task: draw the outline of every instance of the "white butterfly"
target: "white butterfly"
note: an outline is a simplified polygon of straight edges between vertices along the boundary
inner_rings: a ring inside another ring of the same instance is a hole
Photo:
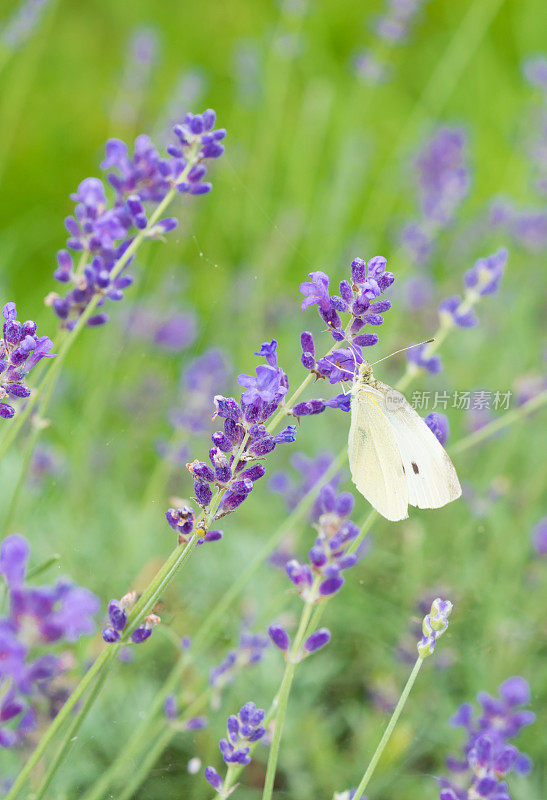
[[[389,520],[398,521],[408,517],[408,504],[422,508],[439,508],[459,497],[462,490],[454,467],[448,455],[434,434],[401,393],[374,378],[371,366],[365,362],[360,367],[358,376],[351,390],[351,423],[348,442],[348,453],[352,479],[357,488],[378,512]]]

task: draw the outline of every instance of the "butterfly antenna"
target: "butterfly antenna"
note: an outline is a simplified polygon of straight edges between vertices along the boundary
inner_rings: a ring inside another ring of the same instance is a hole
[[[395,355],[413,348],[416,347],[433,342],[435,338],[431,338],[415,344],[413,344],[395,351],[388,355],[369,365],[373,366]]]

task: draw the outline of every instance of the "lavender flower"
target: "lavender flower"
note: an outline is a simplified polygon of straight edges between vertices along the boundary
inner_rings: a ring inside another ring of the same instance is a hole
[[[436,131],[419,155],[416,162],[419,184],[422,215],[425,220],[431,220],[443,226],[448,225],[452,220],[458,207],[468,193],[470,184],[470,173],[466,161],[466,136],[463,129],[443,127]]]
[[[513,202],[497,198],[491,205],[489,211],[489,224],[506,231],[517,245],[534,254],[543,252],[547,247],[547,211],[543,208],[517,208]]]
[[[416,166],[420,200],[421,216],[419,220],[406,225],[402,233],[402,241],[415,263],[424,265],[429,260],[434,248],[434,239],[439,230],[448,227],[452,222],[461,203],[468,193],[470,184],[470,172],[466,162],[466,136],[462,129],[446,127],[440,127],[426,143],[416,160]]]
[[[341,572],[354,566],[358,559],[355,553],[346,553],[349,547],[359,534],[359,527],[348,518],[353,508],[354,500],[352,494],[346,493],[336,496],[334,492],[323,489],[321,496],[327,507],[319,519],[317,525],[318,535],[313,546],[309,552],[309,563],[303,564],[295,559],[287,562],[286,571],[289,578],[297,588],[300,595],[305,602],[313,602],[336,593],[345,582]]]
[[[243,630],[240,634],[237,647],[230,650],[219,664],[210,670],[209,677],[209,684],[214,690],[214,704],[218,705],[222,690],[233,683],[238,673],[262,661],[265,651],[269,645],[268,639],[263,635]]]
[[[104,306],[105,300],[119,301],[134,279],[124,271],[133,258],[125,255],[139,232],[149,238],[161,237],[176,227],[176,219],[164,218],[150,226],[147,207],[157,206],[175,188],[180,192],[196,195],[208,193],[213,186],[203,180],[207,170],[204,162],[222,155],[224,148],[221,142],[226,133],[224,129],[213,130],[216,114],[210,109],[199,115],[187,114],[183,123],[173,127],[178,143],[167,148],[169,158],[162,158],[147,135],[136,138],[134,153],[131,157],[126,144],[118,139],[108,140],[106,147],[106,156],[101,166],[115,195],[113,205],[109,202],[103,182],[96,178],[86,178],[71,197],[76,203],[75,214],[64,221],[70,236],[67,242],[68,250],[60,250],[57,257],[58,267],[54,274],[56,280],[73,286],[64,298],[53,292],[47,299],[66,328],[72,329],[91,301],[98,298],[97,308]],[[88,325],[100,325],[107,321],[107,315],[101,311],[87,320]],[[69,249],[80,253],[78,265],[74,265]]]
[[[135,592],[129,592],[119,600],[113,599],[109,602],[108,609],[108,619],[110,624],[103,629],[103,640],[108,644],[112,644],[120,641],[122,634],[128,623],[128,613],[135,604],[137,597]],[[145,617],[143,624],[138,627],[131,633],[130,638],[131,643],[136,644],[142,643],[151,636],[154,627],[160,623],[160,618],[156,614],[151,614]]]
[[[423,617],[429,613],[432,605],[437,597],[437,593],[428,592],[417,599],[415,606],[416,612],[421,618],[413,617],[408,627],[408,630],[399,641],[395,649],[395,655],[401,661],[410,665],[414,665],[416,658],[416,640],[422,638],[423,634]],[[441,653],[436,655],[434,662],[435,668],[442,670],[452,665],[454,661],[454,655],[451,651],[444,647]]]
[[[449,423],[446,415],[435,412],[432,412],[426,416],[424,420],[427,425],[442,445],[445,446],[449,435]]]
[[[379,337],[375,334],[363,334],[362,330],[366,325],[377,326],[383,323],[383,315],[391,306],[390,300],[378,299],[394,281],[394,275],[386,270],[387,260],[381,256],[376,256],[367,262],[355,257],[351,264],[351,281],[343,280],[339,286],[340,295],[329,296],[329,277],[322,271],[311,272],[309,276],[312,280],[301,284],[300,289],[305,296],[301,306],[303,310],[316,304],[321,318],[327,325],[333,338],[337,343],[347,339],[360,354],[360,348],[376,344]],[[312,335],[306,332],[301,337],[303,354],[302,361],[305,367],[319,376],[329,374],[330,370],[324,372],[311,363],[310,356],[314,357],[315,351]],[[349,313],[349,320],[344,331],[339,313]],[[348,367],[348,372],[354,374],[355,370]]]
[[[547,63],[547,59],[543,54],[529,59],[524,64],[524,74],[529,83],[541,92],[541,104],[537,112],[529,122],[527,128],[530,132],[529,136],[528,149],[534,176],[534,188],[543,195],[547,194]]]
[[[0,44],[11,50],[16,50],[25,44],[39,26],[45,9],[50,0],[23,0],[18,7],[0,31]]]
[[[331,638],[330,631],[326,628],[320,628],[308,636],[303,646],[303,654],[306,656],[315,652],[327,645]]]
[[[532,543],[538,555],[543,556],[547,555],[547,517],[543,517],[534,527],[532,531]]]
[[[186,505],[180,508],[170,508],[166,513],[166,519],[171,528],[178,533],[178,543],[180,546],[185,545],[190,541],[194,532],[195,518],[195,513],[191,507]],[[200,545],[206,542],[217,541],[221,539],[223,535],[222,531],[218,530],[207,530],[197,539],[197,544]]]
[[[186,465],[194,479],[194,492],[197,503],[203,510],[208,525],[212,519],[217,519],[235,511],[247,498],[253,489],[255,482],[265,475],[265,467],[260,462],[281,443],[289,443],[295,440],[296,426],[289,426],[273,437],[267,432],[265,424],[276,412],[288,389],[288,377],[277,364],[277,342],[273,340],[262,345],[258,355],[266,358],[267,364],[257,366],[256,375],[240,375],[237,382],[245,388],[239,403],[233,398],[227,398],[220,395],[215,396],[216,416],[225,419],[223,429],[212,434],[212,447],[209,452],[209,463],[196,460]],[[214,499],[214,488],[223,493],[222,499],[218,508]]]
[[[504,272],[508,257],[508,252],[504,247],[496,252],[477,261],[472,268],[465,273],[464,280],[466,291],[463,299],[459,296],[449,297],[440,304],[439,309],[441,320],[444,324],[466,328],[475,326],[479,323],[472,308],[480,298],[497,292]]]
[[[256,707],[254,703],[248,701],[240,710],[237,716],[232,714],[227,720],[227,737],[220,740],[219,746],[224,762],[228,765],[247,765],[251,762],[250,751],[250,745],[262,739],[266,732],[263,722],[265,717],[265,711]],[[210,766],[205,769],[205,778],[217,792],[221,793],[224,781],[216,770]]]
[[[439,308],[440,324],[442,328],[451,328],[455,327],[466,328],[478,326],[478,319],[474,311],[474,306],[484,297],[497,292],[507,263],[508,251],[503,247],[490,255],[479,259],[465,274],[464,279],[465,292],[463,296],[455,295],[447,298],[440,303]],[[423,369],[433,374],[437,374],[442,371],[442,363],[440,357],[432,352],[431,348],[427,343],[413,348],[407,352],[407,361],[416,370]]]
[[[228,737],[220,740],[219,745],[225,764],[235,763],[245,765],[250,763],[249,749],[248,744],[258,741],[264,736],[266,731],[262,724],[265,716],[264,710],[256,707],[254,703],[249,702],[240,708],[238,716],[233,715],[229,717],[227,725]]]
[[[150,341],[158,347],[172,353],[181,352],[195,341],[197,334],[197,321],[194,312],[181,312],[167,313],[162,309],[149,305],[140,304],[133,307],[127,323],[127,331],[130,336],[138,341]]]
[[[451,602],[437,597],[432,603],[430,613],[424,617],[422,625],[422,637],[417,646],[419,657],[424,658],[433,654],[437,640],[447,629],[450,615],[453,607]]]
[[[524,75],[530,84],[543,92],[547,93],[547,56],[539,55],[526,60],[523,66]]]
[[[319,497],[318,510],[320,514],[316,528],[318,534],[312,547],[309,552],[309,562],[303,563],[293,558],[286,563],[286,572],[304,603],[317,603],[337,593],[344,584],[343,572],[356,564],[362,552],[347,552],[359,534],[359,527],[348,518],[353,508],[355,498],[349,493],[336,494],[333,488],[329,485],[322,487]],[[321,629],[310,636],[304,644],[303,652],[294,656],[299,660],[322,647],[329,641],[330,635],[327,629]],[[290,643],[289,636],[282,626],[275,624],[269,627],[269,636],[275,646],[287,655]]]
[[[226,384],[231,376],[231,367],[225,354],[219,349],[211,348],[196,358],[183,370],[180,383],[181,390],[179,404],[169,412],[169,418],[173,426],[189,434],[201,434],[209,429],[204,421],[212,404],[215,392]]]
[[[70,662],[68,654],[56,655],[52,649],[52,645],[62,642],[66,645],[92,633],[95,628],[94,616],[99,608],[99,601],[91,592],[66,580],[60,580],[53,586],[30,586],[25,582],[30,549],[25,537],[15,534],[4,539],[0,549],[0,572],[7,586],[9,599],[9,612],[0,618],[0,747],[21,746],[43,718],[58,712],[57,703],[59,680],[67,670]]]
[[[379,49],[385,51],[386,47],[391,47],[401,44],[407,39],[411,29],[424,4],[424,0],[385,0],[383,13],[371,20],[371,27],[378,40]],[[373,48],[369,47],[360,51],[354,56],[353,65],[355,72],[366,84],[374,86],[386,82],[393,71],[375,52]]]
[[[290,460],[291,465],[299,474],[299,479],[295,482],[288,473],[282,472],[275,473],[270,480],[268,486],[271,491],[282,495],[285,500],[288,510],[292,511],[322,478],[331,466],[334,460],[334,455],[329,452],[324,452],[312,459],[303,453],[295,453]],[[318,520],[323,508],[323,501],[319,495],[308,515],[313,522]],[[334,491],[338,486],[342,477],[341,472],[332,477],[327,485]]]
[[[28,397],[32,391],[26,384],[26,375],[44,358],[51,358],[56,355],[51,353],[53,343],[47,336],[37,337],[36,332],[37,328],[36,323],[30,320],[23,323],[17,320],[17,312],[15,303],[9,302],[4,305],[2,313],[4,319],[2,336],[0,340],[0,418],[11,419],[15,413],[15,408],[11,404],[15,399]]]
[[[123,71],[119,81],[120,87],[112,111],[112,117],[115,123],[119,122],[129,125],[135,124],[150,77],[158,58],[159,41],[157,33],[153,29],[143,26],[139,26],[132,31],[128,44]]]
[[[379,59],[371,49],[363,49],[356,52],[352,59],[352,66],[353,70],[359,79],[369,86],[376,86],[386,82],[390,75],[390,70],[386,64]]]
[[[462,748],[462,758],[450,757],[446,764],[455,777],[440,779],[440,800],[512,800],[505,777],[512,771],[525,775],[531,770],[531,760],[508,741],[518,735],[522,728],[534,722],[535,716],[532,712],[518,708],[529,703],[530,693],[527,682],[521,676],[513,676],[500,685],[498,699],[482,691],[477,698],[483,713],[476,719],[471,704],[463,704],[451,721],[452,725],[464,728],[468,738]]]
[[[378,342],[378,335],[374,333],[362,333],[366,326],[380,326],[383,322],[383,314],[391,308],[391,301],[379,298],[394,282],[394,275],[386,270],[387,260],[381,256],[377,256],[366,262],[356,257],[351,264],[351,281],[343,280],[339,285],[340,296],[329,296],[329,277],[322,271],[310,272],[311,281],[302,283],[300,289],[304,296],[302,310],[316,304],[321,318],[328,328],[336,343],[347,341],[350,347],[341,349],[336,345],[324,358],[316,359],[314,338],[311,332],[306,331],[301,334],[302,357],[300,363],[318,379],[328,377],[331,384],[354,380],[359,366],[363,361],[362,348],[372,346]],[[328,406],[349,412],[350,404],[349,395],[341,394],[329,400],[318,399],[298,403],[291,411],[297,417],[322,413]],[[344,326],[340,314],[349,314]]]
[[[411,27],[416,17],[424,4],[424,0],[386,0],[384,13],[375,20],[374,25],[374,29],[377,36],[382,40],[391,45],[401,43],[408,35]]]

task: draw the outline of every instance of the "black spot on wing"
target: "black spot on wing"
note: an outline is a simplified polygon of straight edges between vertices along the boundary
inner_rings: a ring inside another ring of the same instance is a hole
[[[402,465],[403,474],[407,474],[406,473],[405,467],[403,462]]]
[[[419,469],[418,465],[414,462],[411,462],[413,470],[414,473],[417,474],[419,473]]]

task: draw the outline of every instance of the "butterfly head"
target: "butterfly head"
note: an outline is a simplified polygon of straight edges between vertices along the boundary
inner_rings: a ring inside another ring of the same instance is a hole
[[[359,370],[358,379],[360,383],[365,384],[370,383],[373,378],[373,374],[372,367],[369,363],[365,361],[359,366]]]

